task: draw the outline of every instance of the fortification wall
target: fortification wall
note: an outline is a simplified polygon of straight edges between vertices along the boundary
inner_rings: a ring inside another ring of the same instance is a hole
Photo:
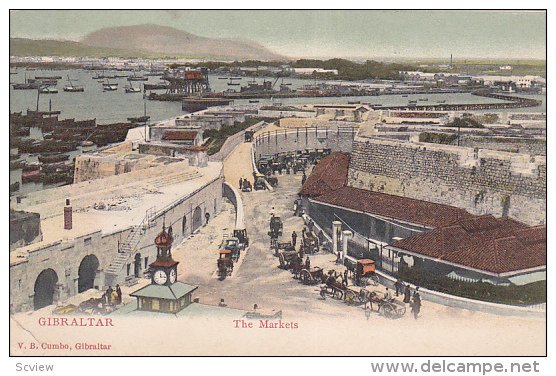
[[[460,137],[460,146],[467,147],[513,152],[526,154],[546,156],[546,140],[537,138],[512,138],[469,136]]]
[[[461,147],[394,140],[387,140],[370,137],[357,137],[354,141],[348,176],[348,185],[354,187],[419,199],[461,207],[474,214],[492,214],[496,216],[507,215],[515,219],[532,225],[545,223],[546,203],[546,157]]]
[[[257,159],[262,155],[271,155],[279,153],[310,149],[330,149],[333,151],[341,151],[350,152],[352,149],[352,143],[357,131],[357,128],[347,127],[334,127],[316,128],[300,128],[271,131],[266,132],[256,137],[253,143],[255,155]]]

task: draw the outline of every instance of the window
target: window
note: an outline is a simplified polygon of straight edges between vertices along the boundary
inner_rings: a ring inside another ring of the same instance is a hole
[[[127,276],[131,275],[130,274],[131,266],[132,265],[128,263],[127,266]]]
[[[90,237],[88,237],[84,239],[84,245],[91,245],[92,241],[92,238]]]

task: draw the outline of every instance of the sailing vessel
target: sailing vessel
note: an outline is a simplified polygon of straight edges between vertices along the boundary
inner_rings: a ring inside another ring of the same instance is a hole
[[[131,80],[130,83],[130,85],[126,85],[125,88],[125,93],[139,93],[141,92],[140,87],[135,87],[131,84]]]
[[[118,89],[118,85],[117,83],[113,83],[111,84],[107,79],[106,83],[103,83],[103,91],[114,91]]]
[[[54,87],[48,86],[42,86],[39,88],[39,92],[42,94],[54,94],[58,93],[58,89]]]
[[[69,84],[65,86],[64,85],[63,91],[66,92],[84,92],[84,87],[82,86],[74,86],[68,74],[67,78]]]
[[[147,81],[149,77],[141,76],[136,75],[136,72],[134,71],[132,76],[130,76],[126,79],[131,82],[132,81]]]
[[[23,90],[38,89],[39,87],[39,83],[35,81],[34,82],[30,82],[28,81],[26,71],[25,74],[24,83],[20,83],[14,84],[12,86],[14,90]]]

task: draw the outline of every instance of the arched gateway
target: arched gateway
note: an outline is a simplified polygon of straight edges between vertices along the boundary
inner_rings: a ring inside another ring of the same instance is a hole
[[[97,257],[91,254],[84,257],[80,264],[78,272],[78,294],[89,289],[94,288],[94,282],[99,265],[99,261]]]
[[[34,289],[34,309],[37,310],[47,306],[53,304],[54,299],[54,295],[58,281],[58,277],[56,273],[53,269],[44,269],[38,276],[35,282]]]
[[[197,206],[194,211],[193,215],[192,228],[192,232],[194,232],[199,228],[202,226],[202,209],[198,206]]]

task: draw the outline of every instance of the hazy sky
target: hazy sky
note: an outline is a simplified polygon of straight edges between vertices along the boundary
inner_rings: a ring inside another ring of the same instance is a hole
[[[371,11],[12,11],[10,19],[10,32],[12,37],[43,39],[47,38],[78,40],[88,33],[104,27],[120,26],[153,23],[177,28],[200,36],[245,39],[255,41],[281,54],[292,57],[352,57],[371,58],[375,57],[408,58],[422,57],[448,58],[451,52],[455,58],[545,58],[546,21],[544,12],[462,11]]]

